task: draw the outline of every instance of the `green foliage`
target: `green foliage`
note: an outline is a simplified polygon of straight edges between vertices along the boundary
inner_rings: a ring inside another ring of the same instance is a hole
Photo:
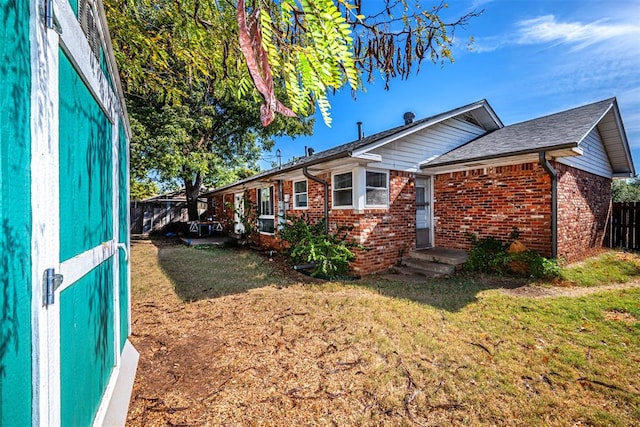
[[[133,200],[142,200],[153,196],[158,194],[159,190],[158,185],[154,181],[148,180],[139,180],[131,179],[130,186],[130,198]]]
[[[623,283],[633,279],[640,275],[640,262],[637,256],[628,253],[612,251],[574,266],[564,268],[561,275],[562,279],[569,281],[578,285],[587,287],[615,283]]]
[[[640,201],[640,179],[636,178],[637,179],[630,179],[626,180],[624,179],[614,180],[612,183],[612,198],[613,202],[633,202]]]
[[[324,221],[319,221],[313,224],[304,216],[287,218],[288,220],[279,232],[279,237],[290,245],[290,256],[293,264],[306,263],[313,263],[314,265],[311,275],[315,277],[338,277],[346,275],[349,270],[349,263],[356,258],[351,249],[355,247],[363,248],[359,245],[346,241],[347,228],[343,228],[334,234],[324,234]]]
[[[505,242],[493,237],[479,239],[474,235],[469,235],[469,239],[471,243],[468,259],[464,267],[468,271],[474,271],[488,273],[525,275],[538,278],[551,278],[560,276],[560,269],[556,259],[547,259],[543,257],[535,251],[531,250],[513,253],[507,253],[508,248],[517,238],[519,234],[518,230],[514,228],[510,235],[510,239]]]
[[[308,116],[318,106],[326,123],[330,123],[328,94],[347,85],[354,90],[362,89],[361,80],[364,73],[370,81],[380,74],[388,85],[390,78],[407,78],[413,70],[417,72],[423,59],[435,62],[453,61],[451,50],[456,29],[463,26],[480,13],[473,11],[447,22],[441,17],[448,6],[444,3],[424,11],[418,0],[406,0],[375,2],[363,6],[361,1],[337,0],[256,0],[248,2],[246,14],[256,16],[261,35],[262,46],[269,63],[278,98],[300,116]],[[104,0],[108,21],[114,41],[115,53],[126,92],[146,97],[151,93],[170,104],[181,103],[190,85],[207,85],[217,99],[253,99],[256,104],[262,102],[249,73],[240,48],[235,2],[151,0]]]
[[[479,239],[474,235],[469,235],[468,237],[471,243],[471,247],[468,254],[468,258],[464,268],[469,271],[486,272],[490,272],[494,270],[494,260],[499,256],[505,254],[505,243],[492,237]]]
[[[543,257],[538,252],[531,250],[514,253],[499,252],[493,259],[489,261],[489,271],[501,274],[510,274],[525,275],[537,278],[552,278],[560,276],[560,268],[556,260]]]
[[[251,200],[250,194],[249,190],[244,190],[242,211],[236,213],[240,221],[243,226],[244,231],[244,235],[251,239],[258,232],[257,228],[258,218],[258,206],[254,203]]]

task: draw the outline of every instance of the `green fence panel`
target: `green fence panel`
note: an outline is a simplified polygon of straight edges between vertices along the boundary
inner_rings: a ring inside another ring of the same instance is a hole
[[[91,271],[72,286],[62,291],[59,298],[60,307],[61,415],[61,425],[66,426],[87,426],[91,424],[96,413],[114,365],[114,351],[113,258],[110,258]]]
[[[71,258],[112,238],[112,125],[62,50],[60,50],[60,64],[59,68],[60,84],[59,128],[60,138],[60,251],[61,261]]]
[[[0,426],[30,425],[32,412],[31,337],[31,186],[30,164],[31,160],[30,115],[31,70],[30,61],[29,20],[30,2],[22,0],[9,0],[0,3],[0,116]]]

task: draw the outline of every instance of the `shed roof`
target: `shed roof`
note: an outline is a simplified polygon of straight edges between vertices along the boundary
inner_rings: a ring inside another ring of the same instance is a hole
[[[601,101],[553,114],[503,127],[473,140],[438,157],[422,165],[421,169],[425,169],[476,162],[493,159],[556,150],[577,148],[593,129],[597,127],[600,133],[615,174],[636,174],[615,97]]]

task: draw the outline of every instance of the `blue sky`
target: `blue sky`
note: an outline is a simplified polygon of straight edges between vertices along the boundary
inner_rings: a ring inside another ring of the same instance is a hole
[[[464,30],[456,32],[455,63],[443,65],[423,62],[420,73],[411,75],[407,81],[393,80],[389,91],[385,91],[382,79],[366,86],[366,91],[353,99],[348,89],[331,97],[333,123],[330,128],[325,125],[318,113],[313,136],[296,138],[280,138],[271,153],[264,154],[261,166],[268,169],[277,149],[282,151],[283,163],[294,156],[303,156],[305,146],[313,147],[316,152],[357,139],[356,122],[362,121],[365,136],[402,124],[404,111],[413,111],[418,119],[442,112],[485,98],[506,125],[530,119],[615,96],[618,101],[636,167],[640,174],[640,0],[591,1],[555,0],[526,1],[520,0],[451,1],[446,14],[457,17],[472,9],[485,10],[481,16],[473,19]],[[465,49],[470,35],[475,39],[473,51]],[[422,0],[423,8],[429,6],[431,2]]]

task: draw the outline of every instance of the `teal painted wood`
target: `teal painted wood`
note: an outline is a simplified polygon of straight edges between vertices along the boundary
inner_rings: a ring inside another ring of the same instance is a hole
[[[69,0],[69,3],[76,16],[78,16],[78,4],[79,0]]]
[[[31,79],[29,25],[29,2],[22,0],[8,0],[0,4],[0,96],[0,425],[31,425],[32,390],[31,359],[32,350],[31,325],[31,194],[30,160],[31,156],[30,117],[30,95]]]
[[[114,266],[113,257],[101,264],[73,285],[62,292],[59,299],[61,312],[60,327],[61,426],[91,426],[114,365],[114,344],[113,270]]]
[[[120,191],[119,196],[119,222],[118,227],[119,243],[124,243],[129,249],[129,234],[128,211],[129,207],[128,180],[128,175],[127,156],[128,150],[127,135],[121,123],[119,129],[119,157],[118,186]],[[120,350],[122,350],[129,334],[129,292],[128,283],[129,275],[128,262],[122,251],[119,251],[119,264],[120,268],[119,273],[119,296],[120,318]]]
[[[60,180],[60,260],[64,261],[113,238],[112,221],[112,154],[111,150],[112,132],[112,125],[91,94],[62,50],[60,50],[60,61],[59,72],[60,84],[59,127]]]

